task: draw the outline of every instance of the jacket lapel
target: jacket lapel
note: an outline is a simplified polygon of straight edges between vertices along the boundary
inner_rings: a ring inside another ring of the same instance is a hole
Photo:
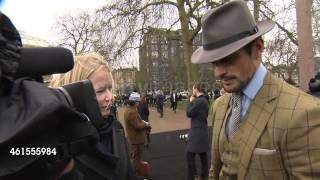
[[[239,166],[238,177],[239,180],[244,180],[245,178],[249,163],[252,156],[253,151],[269,120],[272,113],[276,105],[273,100],[279,96],[279,80],[276,79],[268,72],[264,80],[264,83],[262,87],[259,91],[255,98],[251,103],[248,112],[248,116],[246,120],[247,121],[246,125],[246,129],[243,133],[240,142]]]

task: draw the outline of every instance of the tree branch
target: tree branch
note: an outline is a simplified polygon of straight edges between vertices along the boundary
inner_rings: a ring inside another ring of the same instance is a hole
[[[284,27],[278,23],[279,22],[274,21],[277,26],[284,32],[286,33],[291,42],[297,46],[298,46],[298,42],[297,40],[293,35],[293,33],[289,31]],[[265,14],[265,12],[260,10],[260,14],[261,12],[267,19],[272,20],[270,17]]]

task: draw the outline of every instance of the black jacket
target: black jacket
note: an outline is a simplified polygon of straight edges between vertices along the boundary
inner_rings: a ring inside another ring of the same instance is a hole
[[[138,180],[139,178],[135,176],[132,166],[130,162],[129,154],[129,150],[123,127],[120,122],[116,120],[115,116],[111,116],[106,120],[106,124],[100,129],[99,128],[100,139],[99,143],[96,145],[95,150],[91,154],[85,155],[80,156],[76,158],[76,169],[84,176],[83,180]]]
[[[139,115],[140,115],[141,119],[147,122],[149,121],[149,110],[148,103],[146,102],[142,102],[144,103],[139,103],[138,107],[137,107]]]
[[[188,133],[187,150],[187,152],[197,152],[195,153],[203,152],[207,152],[209,149],[209,138],[207,121],[209,106],[208,107],[208,102],[205,96],[201,95],[188,105],[186,111],[187,117],[191,118],[191,127]]]

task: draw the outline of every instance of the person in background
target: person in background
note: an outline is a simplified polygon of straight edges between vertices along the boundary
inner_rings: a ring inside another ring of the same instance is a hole
[[[227,93],[216,100],[213,106],[212,120],[213,128],[211,166],[209,176],[210,180],[226,179],[235,180],[259,180],[282,179],[290,180],[301,179],[319,179],[320,161],[319,155],[320,151],[319,141],[320,127],[320,100],[308,94],[271,74],[262,63],[264,47],[264,42],[261,36],[269,31],[274,27],[275,23],[270,20],[256,22],[244,0],[234,0],[208,11],[202,18],[202,46],[193,53],[191,59],[192,63],[211,63],[215,78],[221,80],[224,89]]]
[[[220,91],[219,89],[216,89],[212,92],[214,92],[214,100],[215,100],[221,96]]]
[[[174,113],[176,113],[176,111],[178,103],[178,97],[176,91],[173,91],[171,94],[170,98],[171,106],[172,110],[173,108]]]
[[[162,91],[160,90],[159,90],[157,95],[156,98],[157,112],[161,113],[160,114],[160,118],[163,118],[164,111],[163,109],[165,98],[165,96],[164,96]]]
[[[187,107],[186,113],[187,117],[191,118],[191,125],[188,134],[187,146],[186,153],[188,167],[188,171],[187,180],[194,180],[195,178],[201,180],[206,180],[208,177],[208,158],[207,154],[209,149],[209,136],[207,120],[209,108],[209,104],[207,99],[204,95],[206,94],[206,85],[198,83],[193,86],[193,90],[192,95],[190,98],[190,102]],[[201,172],[199,177],[196,173],[197,172],[195,158],[198,153],[201,161]]]
[[[127,135],[127,138],[129,142],[130,146],[130,153],[131,161],[133,165],[135,172],[138,173],[141,166],[142,161],[143,157],[143,148],[145,142],[146,130],[151,128],[151,127],[150,123],[145,121],[141,119],[140,115],[139,115],[137,107],[140,100],[140,94],[136,92],[132,92],[129,97],[129,106],[125,109],[124,116],[125,127]]]
[[[138,105],[137,107],[139,115],[140,115],[141,119],[145,121],[145,122],[149,122],[149,110],[147,98],[147,95],[142,95],[141,100]],[[151,128],[147,128],[146,131],[146,140],[145,147],[148,147],[150,143],[150,136]]]
[[[101,114],[104,119],[104,125],[100,128],[98,130],[100,137],[99,141],[91,154],[82,155],[75,158],[75,169],[81,173],[84,180],[111,180],[115,179],[120,180],[134,180],[138,179],[134,173],[129,157],[129,150],[122,125],[116,118],[116,112],[112,112],[113,100],[112,90],[114,82],[110,67],[109,66],[104,58],[98,54],[94,53],[87,53],[75,57],[75,64],[73,69],[67,73],[54,76],[50,84],[51,87],[57,87],[76,82],[87,79],[91,80],[100,109]]]
[[[224,95],[226,93],[223,87],[220,89],[220,96]]]

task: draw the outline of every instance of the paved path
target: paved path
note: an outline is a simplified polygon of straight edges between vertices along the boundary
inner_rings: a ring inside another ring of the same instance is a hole
[[[175,114],[171,109],[165,108],[164,109],[164,117],[160,119],[160,115],[157,112],[156,108],[150,107],[149,109],[150,113],[149,120],[152,126],[152,130],[151,132],[152,134],[166,132],[174,131],[178,130],[189,129],[190,127],[190,121],[188,117],[187,119],[186,112],[182,110],[178,110]],[[120,121],[123,123],[124,110],[125,109],[120,107],[119,109],[118,107],[118,113]],[[210,121],[209,123],[209,127],[211,125]]]

